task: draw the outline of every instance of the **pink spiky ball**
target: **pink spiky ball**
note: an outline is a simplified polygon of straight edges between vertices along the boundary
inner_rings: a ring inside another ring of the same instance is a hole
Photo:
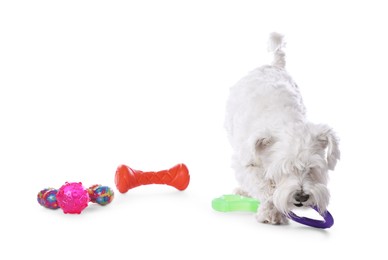
[[[81,182],[74,182],[70,183],[66,182],[58,191],[56,195],[57,201],[59,206],[63,211],[65,213],[75,214],[79,214],[87,207],[90,200],[89,195],[87,190],[83,187]]]

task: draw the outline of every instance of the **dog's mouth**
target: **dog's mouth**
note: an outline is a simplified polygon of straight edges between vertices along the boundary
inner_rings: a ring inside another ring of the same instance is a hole
[[[304,205],[300,202],[299,203],[295,203],[293,204],[297,207],[302,207]]]

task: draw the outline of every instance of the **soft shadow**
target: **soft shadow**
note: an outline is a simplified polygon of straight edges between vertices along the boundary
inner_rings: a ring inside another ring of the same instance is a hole
[[[326,237],[329,237],[330,235],[330,230],[328,229],[315,228],[313,227],[301,225],[298,224],[298,225],[291,223],[288,224],[289,228],[290,229],[295,230],[303,232],[316,233],[321,234]]]

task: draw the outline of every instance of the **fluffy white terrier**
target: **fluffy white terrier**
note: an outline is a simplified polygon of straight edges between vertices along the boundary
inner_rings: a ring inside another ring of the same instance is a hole
[[[235,171],[236,178],[240,186],[235,193],[256,198],[262,202],[256,216],[259,222],[275,224],[283,224],[288,222],[287,215],[293,208],[316,205],[321,212],[325,211],[328,205],[330,196],[327,186],[328,178],[328,169],[333,171],[340,156],[337,137],[328,125],[311,123],[306,119],[305,110],[301,95],[297,86],[285,69],[285,57],[283,36],[277,33],[271,33],[269,41],[269,51],[273,53],[273,60],[272,65],[263,66],[254,70],[236,84],[230,91],[230,96],[227,103],[226,127],[229,140],[234,151],[232,158],[232,166]]]

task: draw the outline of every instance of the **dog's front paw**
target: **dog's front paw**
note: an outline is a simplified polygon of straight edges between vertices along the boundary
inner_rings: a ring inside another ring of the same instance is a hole
[[[256,215],[256,219],[258,222],[271,224],[278,225],[283,224],[287,224],[288,222],[288,218],[281,213],[275,209],[271,209],[265,210],[259,210],[257,214]]]
[[[240,187],[236,187],[238,188],[235,188],[233,192],[234,194],[246,197],[250,197],[248,193],[249,192],[247,192],[241,188]]]

